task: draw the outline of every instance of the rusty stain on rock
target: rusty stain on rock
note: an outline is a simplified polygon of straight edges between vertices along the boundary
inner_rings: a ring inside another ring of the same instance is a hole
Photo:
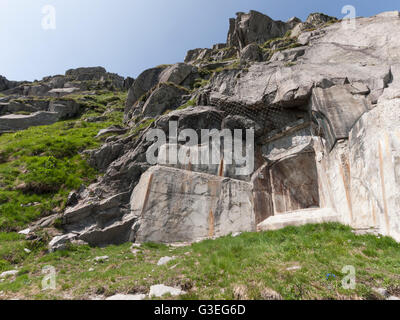
[[[380,141],[378,145],[379,149],[379,158],[380,170],[381,184],[382,190],[382,194],[384,209],[384,213],[386,225],[386,230],[389,235],[390,235],[390,227],[388,213],[388,207],[387,203],[385,185],[384,170],[383,157],[381,144]]]
[[[223,157],[222,157],[220,162],[218,176],[221,177],[223,176],[224,168],[224,161]]]
[[[145,211],[148,201],[151,188],[151,186],[153,178],[153,173],[151,173],[149,179],[146,191],[145,198],[144,200],[142,209],[141,213],[142,215],[144,211],[145,213]]]

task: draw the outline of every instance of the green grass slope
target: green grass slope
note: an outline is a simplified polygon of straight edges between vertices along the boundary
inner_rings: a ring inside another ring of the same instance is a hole
[[[390,238],[367,235],[357,236],[352,233],[350,228],[337,224],[325,224],[291,227],[277,231],[258,233],[245,233],[237,237],[228,236],[214,240],[208,240],[185,247],[175,247],[153,244],[143,244],[136,255],[131,252],[131,244],[101,248],[80,247],[74,246],[67,251],[45,254],[45,247],[34,247],[16,234],[0,234],[1,247],[0,252],[0,270],[10,270],[18,266],[18,276],[8,278],[0,284],[0,299],[12,298],[29,299],[90,299],[97,296],[105,297],[118,293],[148,293],[151,285],[162,284],[183,288],[188,294],[175,299],[235,299],[235,288],[242,287],[242,298],[255,299],[263,299],[265,288],[274,289],[285,299],[374,299],[379,298],[372,292],[372,287],[385,287],[394,295],[400,291],[400,245]],[[41,283],[43,276],[41,269],[47,265],[55,266],[57,273],[57,290],[41,291]],[[342,288],[342,268],[347,265],[355,266],[356,273],[356,287],[354,290]],[[157,266],[158,259],[165,256],[175,256],[174,260],[163,266]],[[106,255],[110,258],[102,263],[96,263],[93,258]],[[30,254],[23,250],[28,247],[32,249]],[[302,268],[290,270],[294,266]],[[336,275],[327,278],[327,274]]]
[[[96,177],[97,172],[89,166],[84,156],[79,153],[85,150],[99,147],[102,142],[95,138],[99,130],[114,124],[122,124],[123,106],[126,96],[125,92],[110,92],[104,91],[94,95],[70,95],[61,99],[75,99],[85,110],[84,114],[78,119],[58,122],[52,125],[31,128],[11,134],[4,134],[0,136],[0,231],[17,231],[36,219],[62,210],[69,192],[78,188],[82,184],[88,184]],[[84,121],[88,117],[99,116],[107,109],[111,111],[107,116],[105,121],[92,123]]]

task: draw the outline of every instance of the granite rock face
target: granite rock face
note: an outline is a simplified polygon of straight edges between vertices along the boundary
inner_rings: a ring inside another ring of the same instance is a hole
[[[131,213],[139,217],[134,227],[136,231],[136,242],[184,242],[205,239],[216,235],[220,236],[239,231],[252,231],[255,227],[255,220],[252,213],[252,184],[216,176],[159,166],[154,166],[143,175],[131,196]],[[177,185],[176,181],[181,181]]]
[[[77,238],[92,244],[106,244],[126,241],[187,242],[244,231],[269,230],[291,225],[336,221],[361,229],[372,228],[399,241],[400,207],[400,131],[400,41],[397,35],[400,31],[400,17],[398,12],[381,14],[373,17],[356,19],[356,29],[347,28],[333,18],[320,14],[312,14],[305,23],[294,17],[287,22],[275,21],[253,10],[247,14],[240,13],[231,21],[227,44],[189,51],[183,64],[153,68],[141,74],[130,89],[125,117],[128,123],[135,117],[155,116],[155,120],[134,139],[123,137],[104,146],[97,158],[105,174],[94,184],[77,193],[77,202],[66,209],[63,219],[66,232],[74,232]],[[254,129],[254,170],[246,175],[238,176],[220,153],[216,163],[199,165],[195,163],[169,164],[164,161],[172,148],[191,155],[206,148],[200,141],[190,146],[170,141],[160,146],[157,163],[148,163],[146,153],[154,145],[145,138],[154,128],[170,135],[170,122],[176,122],[178,135],[188,128],[200,136],[203,129],[216,130]],[[168,100],[154,98],[159,83],[170,82],[190,89],[189,97],[182,95],[182,102],[190,98],[191,107],[162,114],[168,107]],[[269,54],[258,57],[259,50]],[[219,60],[224,55],[230,57]]]

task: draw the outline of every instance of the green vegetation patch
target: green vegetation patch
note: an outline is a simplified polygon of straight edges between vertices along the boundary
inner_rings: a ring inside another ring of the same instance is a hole
[[[383,287],[394,293],[400,289],[400,245],[390,238],[384,237],[379,238],[371,235],[357,236],[351,232],[350,228],[339,224],[331,223],[319,225],[309,225],[301,227],[291,227],[276,231],[257,233],[245,233],[237,237],[226,236],[215,240],[208,240],[185,247],[173,247],[151,243],[142,245],[136,253],[132,252],[130,243],[102,248],[79,247],[71,246],[69,250],[48,254],[39,249],[29,254],[22,252],[26,243],[15,235],[11,235],[9,240],[0,240],[8,249],[0,251],[0,259],[7,261],[17,260],[21,270],[15,279],[10,278],[0,284],[0,291],[4,292],[4,298],[55,299],[89,299],[98,295],[109,296],[118,293],[148,293],[151,285],[162,284],[183,288],[188,293],[176,299],[236,299],[234,292],[238,286],[244,287],[244,296],[249,299],[264,299],[264,289],[269,288],[275,290],[285,299],[374,299],[378,298],[372,291],[372,287]],[[57,273],[57,291],[41,291],[42,268],[47,265],[55,266]],[[342,273],[343,266],[354,266],[356,274],[356,289],[344,289],[341,282],[346,275]],[[166,256],[176,257],[164,266],[157,266],[158,259]],[[94,257],[106,255],[110,258],[102,263],[94,263]],[[9,270],[15,263],[5,262]],[[4,259],[12,252],[13,258]]]
[[[177,110],[181,110],[185,109],[189,107],[193,107],[196,106],[196,102],[193,98],[192,100],[190,100],[181,106],[177,108]]]
[[[113,122],[88,123],[79,120],[59,122],[48,126],[34,127],[12,134],[5,134],[0,136],[0,231],[9,231],[22,229],[28,223],[40,217],[48,215],[62,209],[65,203],[68,193],[82,184],[89,184],[96,176],[96,171],[89,166],[85,158],[78,153],[86,149],[98,147],[101,143],[94,138],[100,130],[114,124]]]

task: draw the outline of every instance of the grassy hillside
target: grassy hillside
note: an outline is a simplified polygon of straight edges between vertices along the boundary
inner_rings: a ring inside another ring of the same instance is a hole
[[[123,115],[122,111],[126,96],[125,92],[111,92],[103,91],[95,95],[72,95],[62,99],[73,99],[78,102],[85,111],[79,119],[58,122],[50,126],[32,127],[26,130],[10,134],[4,134],[0,136],[0,231],[17,231],[38,218],[59,212],[63,209],[68,193],[83,184],[89,184],[96,176],[96,171],[88,165],[86,159],[79,153],[85,150],[98,147],[102,142],[95,138],[99,130],[114,124],[121,124]],[[109,113],[104,121],[94,123],[85,121],[88,117],[98,116],[108,109],[114,111]]]
[[[400,245],[390,238],[367,235],[357,236],[352,233],[350,228],[337,224],[298,226],[277,231],[258,233],[246,233],[236,237],[227,236],[216,240],[208,240],[185,247],[176,248],[163,245],[147,244],[142,245],[137,254],[132,253],[130,244],[104,248],[72,247],[67,251],[46,254],[44,244],[38,244],[36,248],[14,233],[0,234],[0,270],[9,270],[18,266],[18,276],[8,278],[0,284],[0,299],[11,298],[46,299],[87,299],[110,296],[116,293],[148,293],[151,285],[162,284],[181,287],[188,293],[177,299],[233,299],[239,297],[233,293],[240,287],[241,298],[256,299],[264,299],[265,287],[275,290],[285,299],[378,299],[377,295],[372,292],[372,287],[385,287],[393,294],[400,293]],[[42,268],[47,265],[53,265],[57,271],[57,289],[53,291],[41,291]],[[341,282],[344,276],[341,271],[345,265],[353,265],[356,270],[356,290],[347,290],[342,287]],[[158,259],[165,256],[173,256],[177,258],[163,266],[157,266]],[[93,258],[106,255],[110,258],[102,263],[96,263]],[[24,248],[30,248],[32,253],[25,252]]]

